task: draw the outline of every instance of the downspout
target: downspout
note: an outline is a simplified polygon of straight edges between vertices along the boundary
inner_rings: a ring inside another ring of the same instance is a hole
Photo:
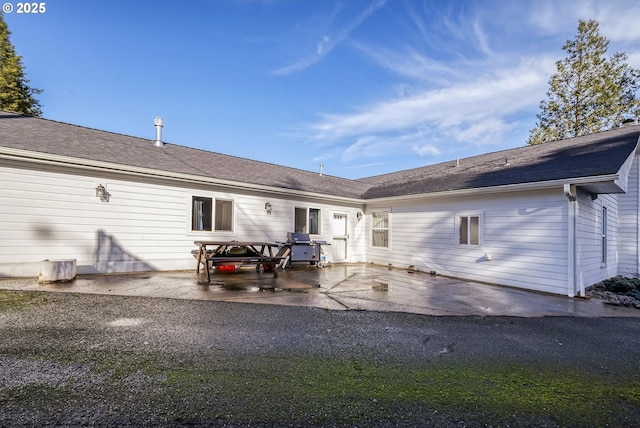
[[[564,186],[564,194],[568,200],[568,219],[567,223],[568,235],[568,264],[567,293],[569,297],[574,297],[576,288],[576,232],[577,210],[577,196],[575,186],[565,183]],[[584,291],[582,291],[582,295],[584,295]]]

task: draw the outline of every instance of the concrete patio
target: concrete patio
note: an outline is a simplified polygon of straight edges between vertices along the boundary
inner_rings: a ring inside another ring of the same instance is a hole
[[[352,310],[401,312],[441,316],[505,316],[528,317],[553,316],[588,317],[640,317],[640,309],[608,305],[597,299],[582,299],[551,295],[430,275],[429,274],[362,264],[350,265],[333,265],[325,268],[301,267],[279,271],[279,277],[251,269],[232,272],[220,272],[212,273],[210,286],[204,273],[197,275],[195,271],[153,272],[134,274],[80,276],[70,282],[39,284],[36,278],[20,278],[0,279],[0,289],[9,290],[78,293],[177,299],[208,300],[230,302],[314,307],[330,310]]]

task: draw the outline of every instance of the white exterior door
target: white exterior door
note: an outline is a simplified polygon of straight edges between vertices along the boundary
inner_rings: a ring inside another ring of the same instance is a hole
[[[334,213],[332,223],[332,233],[331,252],[332,256],[331,261],[336,262],[343,262],[347,261],[347,243],[349,237],[347,231],[347,214],[339,213]]]

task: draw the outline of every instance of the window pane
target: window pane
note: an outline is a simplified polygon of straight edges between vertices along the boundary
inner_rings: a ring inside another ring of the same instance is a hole
[[[306,208],[295,208],[295,217],[294,224],[295,228],[294,232],[299,233],[307,233],[307,217],[306,219],[307,212]]]
[[[470,221],[470,245],[479,245],[479,217],[469,217]]]
[[[372,233],[372,246],[379,247],[388,247],[388,230],[373,230]]]
[[[312,234],[320,234],[320,210],[318,209],[309,209],[309,233]]]
[[[468,217],[460,217],[459,234],[459,244],[463,245],[467,245],[468,243]]]
[[[233,205],[232,201],[216,200],[215,223],[215,230],[224,231],[232,231],[233,217]]]
[[[196,197],[192,197],[192,230],[199,231],[211,231],[212,221],[212,198]]]
[[[373,222],[372,227],[377,229],[378,228],[388,228],[388,212],[384,211],[379,211],[381,212],[372,212],[372,218]]]

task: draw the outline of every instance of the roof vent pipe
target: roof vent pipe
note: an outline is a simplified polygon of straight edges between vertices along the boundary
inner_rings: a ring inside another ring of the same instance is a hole
[[[157,117],[154,119],[154,123],[156,130],[156,138],[154,142],[154,146],[158,147],[162,147],[165,145],[162,141],[162,133],[163,121],[161,118]]]
[[[321,163],[319,167],[319,175],[322,176],[323,176],[323,164]]]

